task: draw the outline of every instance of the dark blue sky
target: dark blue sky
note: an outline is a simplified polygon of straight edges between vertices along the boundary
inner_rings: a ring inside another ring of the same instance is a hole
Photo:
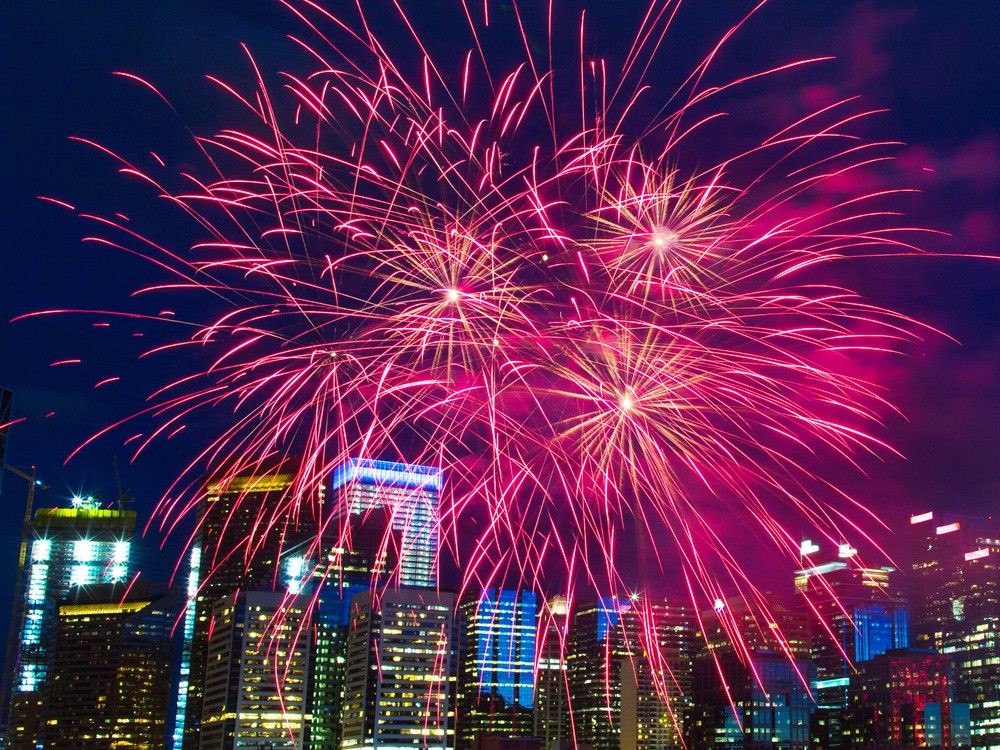
[[[87,228],[71,215],[36,199],[37,194],[56,196],[96,211],[122,211],[161,235],[170,216],[116,175],[108,161],[66,138],[82,135],[131,153],[153,148],[170,163],[182,164],[196,156],[184,128],[205,133],[240,122],[241,114],[203,80],[206,72],[242,83],[249,75],[238,43],[246,41],[267,69],[304,68],[284,34],[301,29],[276,3],[260,0],[215,2],[130,0],[59,3],[12,0],[6,4],[3,37],[2,258],[0,262],[0,384],[15,390],[15,414],[28,419],[12,430],[7,460],[16,465],[38,464],[51,489],[38,500],[58,502],[79,489],[115,498],[112,455],[126,455],[114,439],[102,441],[65,467],[63,460],[73,447],[110,420],[140,409],[147,392],[162,381],[156,366],[137,366],[135,356],[158,334],[133,326],[91,327],[94,318],[57,317],[7,324],[17,314],[54,307],[115,309],[135,288],[161,279],[149,265],[119,252],[79,243]],[[833,54],[838,58],[783,86],[766,83],[734,107],[736,122],[751,128],[779,107],[782,98],[802,96],[819,88],[862,94],[866,103],[891,110],[871,125],[873,136],[906,142],[892,179],[917,183],[924,192],[908,203],[913,222],[947,231],[953,237],[935,242],[932,249],[957,253],[999,253],[1000,69],[995,41],[1000,27],[1000,4],[978,0],[881,2],[775,0],[730,48],[720,66],[733,75],[797,56]],[[844,476],[844,486],[883,512],[901,514],[931,506],[994,512],[1000,501],[1000,263],[954,259],[922,259],[870,264],[854,279],[873,297],[948,331],[961,345],[938,339],[916,348],[911,359],[885,369],[884,382],[905,416],[889,419],[887,436],[909,459],[870,463],[868,479]],[[684,72],[748,2],[691,0],[682,12],[673,48],[665,58]],[[185,444],[166,444],[132,466],[123,460],[123,481],[145,517],[185,453]],[[0,498],[9,521],[2,529],[0,601],[5,601],[24,487],[20,479],[6,476]],[[633,20],[628,11],[603,12],[592,2],[595,25],[608,37],[626,39]],[[176,105],[180,120],[146,91],[111,76],[113,70],[133,71],[157,83]],[[93,385],[108,374],[120,374],[123,380],[95,391]],[[430,34],[443,44],[451,37],[446,21]],[[51,361],[78,357],[82,365],[50,368]],[[421,1],[431,15],[451,4]],[[581,2],[556,3],[575,17]]]

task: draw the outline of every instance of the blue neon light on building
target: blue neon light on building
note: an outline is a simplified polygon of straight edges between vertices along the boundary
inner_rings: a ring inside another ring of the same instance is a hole
[[[381,460],[352,458],[346,461],[334,470],[330,489],[334,490],[352,481],[361,481],[366,483],[413,488],[423,487],[440,491],[443,485],[443,470],[436,467],[385,461]]]
[[[482,593],[478,603],[473,631],[476,640],[478,676],[478,688],[480,695],[491,693],[500,696],[507,705],[517,704],[524,708],[534,708],[534,668],[537,622],[537,597],[533,592],[505,589],[498,591],[490,589]]]
[[[436,585],[439,521],[439,494],[443,484],[443,471],[435,467],[352,457],[334,470],[331,482],[331,491],[342,493],[338,505],[357,515],[378,508],[385,508],[389,511],[392,529],[400,534],[399,582],[404,587],[427,587]]]

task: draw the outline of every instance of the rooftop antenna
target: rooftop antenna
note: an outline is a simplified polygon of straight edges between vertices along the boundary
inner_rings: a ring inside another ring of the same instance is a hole
[[[120,473],[117,455],[113,455],[113,462],[118,495],[117,506],[119,511],[125,511],[132,504],[134,499],[123,489]]]

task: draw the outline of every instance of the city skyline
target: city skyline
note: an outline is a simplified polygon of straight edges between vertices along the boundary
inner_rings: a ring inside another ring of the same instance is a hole
[[[389,743],[455,750],[538,750],[498,741],[572,736],[595,750],[672,750],[686,743],[833,750],[883,742],[962,748],[1000,742],[1000,531],[1000,116],[1000,70],[990,29],[1000,27],[1000,8],[979,2],[951,13],[929,0],[693,0],[528,5],[508,0],[367,3],[257,0],[55,9],[15,0],[5,31],[4,95],[11,111],[3,193],[8,228],[0,290],[0,499],[10,512],[0,534],[0,601],[13,602],[6,671],[12,748],[67,741],[72,723],[89,722],[88,743],[133,730],[169,735],[178,750],[219,750],[246,740],[296,750],[347,750]],[[135,728],[124,686],[132,673],[155,724]],[[117,654],[89,678],[98,649]]]

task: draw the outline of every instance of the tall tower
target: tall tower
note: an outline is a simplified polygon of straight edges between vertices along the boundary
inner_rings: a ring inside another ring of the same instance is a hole
[[[248,474],[208,483],[200,502],[198,513],[198,534],[190,553],[190,570],[187,585],[192,601],[186,613],[184,627],[190,638],[183,646],[188,659],[187,695],[178,700],[178,711],[183,707],[183,718],[179,714],[175,725],[183,727],[181,744],[173,747],[194,750],[199,747],[199,731],[203,709],[202,701],[206,672],[210,622],[216,601],[239,590],[271,591],[284,590],[284,582],[280,581],[279,559],[284,552],[315,536],[316,529],[306,518],[286,523],[290,515],[286,509],[296,472],[286,466],[257,474]]]
[[[313,666],[311,670],[310,705],[312,724],[309,743],[310,750],[339,750],[341,741],[341,710],[344,697],[351,602],[354,595],[371,590],[381,590],[389,584],[391,575],[398,570],[399,554],[399,535],[392,530],[389,511],[384,507],[349,517],[350,546],[332,543],[325,546],[323,564],[315,565],[297,556],[291,556],[286,561],[290,590],[299,591],[314,597],[314,633]]]
[[[1000,747],[1000,600],[1000,529],[994,521],[982,518],[953,516],[928,512],[911,516],[910,523],[913,597],[914,604],[913,630],[915,646],[941,651],[951,658],[954,671],[956,699],[970,706],[973,749]]]
[[[401,554],[399,576],[400,585],[410,587],[432,587],[436,585],[439,523],[438,513],[439,496],[443,483],[443,472],[440,468],[360,458],[348,460],[334,470],[330,489],[331,493],[337,493],[335,507],[359,514],[377,507],[389,508],[393,528],[401,535]]]
[[[173,650],[172,627],[180,610],[172,596],[160,594],[152,595],[147,588],[138,584],[96,586],[76,591],[72,599],[59,605],[55,639],[51,649],[50,669],[42,715],[42,745],[49,750],[110,750],[123,747],[161,748],[165,740]]]
[[[761,618],[762,613],[749,607],[741,597],[724,602],[720,600],[715,608],[701,613],[703,647],[695,660],[691,709],[685,731],[689,746],[723,748],[735,750],[807,750],[810,742],[810,713],[813,703],[808,687],[814,676],[809,654],[808,630],[805,616],[776,605],[770,606],[769,621]]]
[[[309,597],[292,596],[282,592],[250,592],[236,593],[218,600],[213,608],[200,733],[200,749],[205,750],[235,750],[239,748],[268,748],[272,750],[302,750],[309,730],[309,714],[307,708],[312,628],[309,623]]]
[[[520,737],[531,736],[533,729],[534,690],[537,617],[537,598],[533,592],[505,589],[487,589],[461,605],[462,635],[459,714],[460,746],[469,749],[480,736]]]
[[[632,652],[623,635],[620,616],[630,607],[628,601],[612,597],[606,597],[585,605],[575,612],[570,630],[570,648],[567,658],[573,725],[577,742],[590,745],[596,750],[619,750],[621,729],[620,721],[622,665],[631,658]]]
[[[351,607],[351,623],[347,646],[347,668],[343,715],[342,749],[347,750],[373,750],[377,748],[447,750],[455,746],[455,712],[456,682],[454,648],[454,595],[425,589],[396,589],[381,593],[365,592],[354,597]]]
[[[840,544],[833,559],[817,564],[813,562],[820,551],[819,546],[807,540],[801,546],[803,568],[796,573],[795,586],[809,615],[811,634],[811,655],[817,670],[816,696],[817,709],[813,719],[813,742],[824,748],[838,748],[844,745],[845,721],[848,706],[850,677],[855,671],[855,666],[893,649],[907,648],[909,641],[908,611],[902,589],[895,580],[896,572],[893,567],[864,567],[857,562],[857,550],[847,543]]]
[[[571,739],[569,692],[567,673],[567,660],[569,625],[569,607],[565,597],[557,596],[546,602],[539,614],[534,722],[534,735],[542,739],[544,750],[550,750]]]
[[[102,509],[90,498],[75,498],[71,508],[40,508],[35,511],[31,524],[31,542],[24,599],[24,619],[20,629],[19,652],[17,656],[8,725],[7,747],[13,750],[34,750],[39,740],[38,721],[47,680],[51,646],[55,639],[60,603],[80,588],[94,584],[123,582],[129,578],[131,539],[137,517],[133,511]]]
[[[573,724],[577,742],[591,745],[597,750],[665,750],[681,746],[681,728],[687,692],[690,685],[690,666],[694,635],[693,618],[687,607],[656,599],[645,600],[636,595],[629,599],[606,598],[578,609],[571,626],[568,665]]]

